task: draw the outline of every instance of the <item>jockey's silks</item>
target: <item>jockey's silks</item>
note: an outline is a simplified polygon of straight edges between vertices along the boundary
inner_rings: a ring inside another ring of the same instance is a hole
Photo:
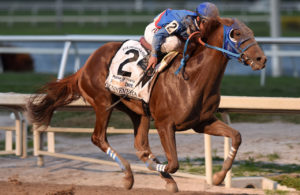
[[[160,29],[161,28],[165,26],[175,20],[179,23],[180,23],[184,20],[186,16],[192,16],[196,17],[197,15],[196,13],[191,11],[185,10],[177,10],[167,9],[165,10],[155,18],[155,23],[156,27]]]
[[[165,38],[171,35],[176,35],[184,39],[188,39],[187,27],[186,23],[192,23],[195,21],[186,21],[189,20],[194,20],[197,16],[198,15],[194,12],[186,10],[178,10],[166,9],[154,19],[155,25],[159,30],[155,33],[153,40],[152,45],[156,52],[160,51],[160,48]]]

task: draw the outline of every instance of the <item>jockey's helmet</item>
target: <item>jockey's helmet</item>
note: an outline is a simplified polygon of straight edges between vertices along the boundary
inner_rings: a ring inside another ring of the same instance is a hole
[[[215,18],[219,16],[219,13],[218,9],[215,4],[209,2],[205,2],[200,4],[199,4],[196,9],[196,12],[198,16],[202,19],[205,18]]]
[[[204,37],[208,34],[208,30],[207,25],[208,25],[207,20],[211,20],[209,19],[215,20],[219,17],[219,13],[218,9],[215,4],[209,2],[206,2],[199,4],[196,9],[196,12],[197,16],[195,22],[196,25],[198,29],[201,33],[201,36]]]

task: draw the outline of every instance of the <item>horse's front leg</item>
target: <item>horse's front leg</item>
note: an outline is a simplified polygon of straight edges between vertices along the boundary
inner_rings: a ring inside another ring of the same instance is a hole
[[[150,120],[148,117],[144,116],[140,116],[139,120],[135,120],[134,122],[135,130],[135,147],[137,151],[137,155],[139,159],[146,163],[147,167],[151,170],[155,170],[160,172],[160,176],[165,180],[166,184],[166,189],[169,191],[173,192],[177,192],[178,190],[177,184],[170,174],[165,172],[162,172],[159,167],[163,167],[165,165],[162,165],[159,161],[152,153],[149,145],[148,136]]]
[[[168,164],[161,167],[161,171],[164,172],[170,173],[174,173],[178,170],[179,166],[177,155],[176,143],[175,136],[175,132],[170,123],[169,125],[165,126],[167,125],[160,126],[162,125],[157,125],[157,127],[158,133],[160,137],[161,143],[165,152],[168,162]]]
[[[241,134],[236,130],[232,128],[223,122],[219,120],[217,120],[207,125],[201,125],[193,129],[197,132],[217,136],[221,136],[230,137],[232,140],[232,146],[228,156],[227,157],[224,161],[222,168],[222,170],[214,174],[213,179],[213,183],[214,185],[218,185],[222,183],[227,173],[231,168],[239,147],[242,141]]]

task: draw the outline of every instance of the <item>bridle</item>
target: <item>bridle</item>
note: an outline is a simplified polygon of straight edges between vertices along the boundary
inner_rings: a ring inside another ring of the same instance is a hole
[[[251,39],[250,37],[240,40],[237,42],[232,41],[232,39],[230,39],[230,33],[232,29],[233,31],[233,25],[229,26],[223,25],[224,31],[223,40],[223,44],[222,48],[215,46],[210,45],[202,41],[201,36],[198,40],[200,44],[206,47],[217,50],[222,52],[224,56],[230,59],[233,57],[235,58],[245,65],[250,65],[248,66],[253,67],[255,64],[254,59],[253,61],[250,57],[249,58],[245,52],[247,50],[251,47],[257,44],[255,41],[250,43],[243,48],[241,48],[241,44],[242,45],[246,42]],[[199,33],[201,32],[197,31],[190,35],[185,44],[183,53],[183,57],[181,60],[181,64],[180,66],[175,73],[176,76],[180,71],[183,68],[182,74],[185,79],[184,71],[184,68],[187,60],[188,60],[190,55],[186,54],[188,45],[189,44],[189,40],[197,34],[201,34]]]
[[[251,67],[254,65],[254,61],[245,54],[245,51],[249,49],[251,47],[257,44],[257,41],[251,42],[243,48],[241,48],[241,44],[242,46],[243,44],[251,39],[251,37],[247,37],[242,39],[238,41],[233,41],[230,35],[233,30],[234,30],[233,26],[234,24],[230,26],[223,25],[224,30],[223,41],[223,49],[229,51],[230,51],[234,54],[230,54],[226,55],[226,51],[222,53],[228,58],[234,57],[244,64],[245,65],[250,65]],[[246,63],[249,61],[250,61],[250,63]]]

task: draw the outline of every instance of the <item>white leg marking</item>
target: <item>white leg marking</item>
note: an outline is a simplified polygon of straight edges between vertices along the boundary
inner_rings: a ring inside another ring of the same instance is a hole
[[[231,145],[231,150],[234,152],[237,150],[232,146]]]
[[[110,153],[111,149],[109,146],[106,152],[108,155]]]

